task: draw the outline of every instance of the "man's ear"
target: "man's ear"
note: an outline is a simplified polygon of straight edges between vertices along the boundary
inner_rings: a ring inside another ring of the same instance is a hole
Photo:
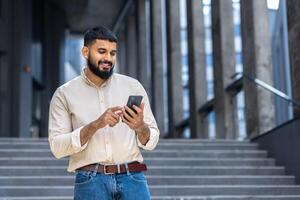
[[[82,49],[82,54],[85,59],[88,59],[89,51],[88,47],[84,46]]]

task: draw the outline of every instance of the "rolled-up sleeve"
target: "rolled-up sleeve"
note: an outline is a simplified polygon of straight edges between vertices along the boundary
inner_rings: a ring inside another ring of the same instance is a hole
[[[56,158],[60,158],[74,154],[79,152],[83,150],[88,144],[81,146],[80,137],[80,132],[83,127],[80,127],[74,130],[73,129],[72,124],[71,115],[68,109],[67,103],[61,91],[57,89],[53,96],[50,104],[49,113],[49,128],[48,132],[49,134],[48,139],[51,151]]]
[[[143,102],[145,103],[144,110],[144,121],[148,126],[150,130],[150,135],[149,139],[145,145],[142,144],[137,137],[138,146],[146,150],[152,150],[157,146],[159,139],[160,132],[157,125],[156,121],[153,115],[149,101],[148,96],[145,90],[141,84],[139,83],[138,85],[139,91],[143,96]]]
[[[153,150],[156,146],[159,140],[159,131],[156,129],[149,127],[150,129],[150,137],[146,144],[144,146],[139,140],[137,136],[138,146],[146,150]]]

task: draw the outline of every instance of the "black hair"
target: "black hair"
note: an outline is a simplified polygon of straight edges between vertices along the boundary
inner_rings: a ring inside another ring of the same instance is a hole
[[[117,43],[118,41],[117,37],[116,36],[112,31],[107,28],[103,26],[98,26],[100,27],[95,27],[86,31],[86,33],[84,35],[84,46],[87,46],[95,42],[96,39],[104,40],[108,40],[108,41]]]

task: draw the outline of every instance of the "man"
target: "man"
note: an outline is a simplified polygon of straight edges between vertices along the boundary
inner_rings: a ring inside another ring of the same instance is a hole
[[[110,200],[114,199],[131,200],[146,200],[151,199],[147,183],[143,173],[146,169],[140,149],[153,150],[159,141],[159,131],[151,110],[147,94],[141,84],[135,79],[119,74],[113,73],[117,52],[117,38],[111,31],[104,27],[98,27],[87,31],[84,37],[84,46],[81,52],[87,62],[87,68],[83,69],[81,75],[61,86],[55,92],[51,101],[49,113],[49,142],[51,150],[57,159],[70,155],[68,172],[76,172],[74,195],[74,200]],[[142,95],[143,99],[140,107],[134,106],[132,110],[126,106],[129,95]]]

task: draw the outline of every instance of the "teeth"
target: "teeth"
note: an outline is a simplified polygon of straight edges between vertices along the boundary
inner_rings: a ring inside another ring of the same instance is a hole
[[[100,64],[101,67],[104,68],[108,69],[110,66],[106,64]]]

